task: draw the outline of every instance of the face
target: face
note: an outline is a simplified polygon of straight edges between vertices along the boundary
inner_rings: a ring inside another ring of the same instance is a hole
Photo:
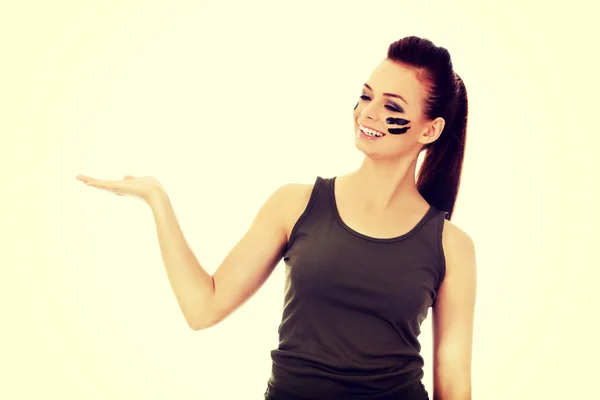
[[[354,124],[357,147],[366,154],[387,157],[403,154],[412,149],[419,151],[423,145],[432,142],[437,139],[443,129],[444,122],[442,117],[430,122],[423,117],[422,106],[427,94],[425,85],[417,78],[417,73],[412,69],[386,59],[376,67],[362,89],[362,93],[354,110]]]

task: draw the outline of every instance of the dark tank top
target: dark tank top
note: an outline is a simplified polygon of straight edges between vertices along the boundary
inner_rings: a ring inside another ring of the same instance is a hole
[[[441,241],[443,225],[447,213],[432,206],[414,228],[400,237],[382,239],[366,236],[347,226],[339,216],[334,195],[335,178],[317,178],[309,202],[292,230],[283,258],[285,265],[285,290],[283,314],[279,330],[279,346],[271,352],[272,372],[264,399],[289,400],[393,400],[428,400],[428,395],[422,382],[424,361],[420,354],[421,347],[418,338],[421,324],[435,300],[437,291],[445,273],[445,261]]]

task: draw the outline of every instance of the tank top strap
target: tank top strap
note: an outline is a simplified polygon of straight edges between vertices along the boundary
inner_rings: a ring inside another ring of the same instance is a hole
[[[311,213],[317,216],[321,220],[333,218],[334,215],[332,207],[333,207],[332,200],[332,178],[324,178],[320,176],[317,176],[311,197]]]
[[[290,247],[292,246],[298,236],[301,229],[307,230],[307,223],[309,226],[308,231],[314,228],[317,220],[320,223],[325,222],[327,218],[332,218],[331,205],[328,197],[330,180],[319,176],[317,176],[312,189],[307,205],[302,213],[295,223],[290,235],[289,239],[284,252],[284,260],[287,259],[285,255]]]

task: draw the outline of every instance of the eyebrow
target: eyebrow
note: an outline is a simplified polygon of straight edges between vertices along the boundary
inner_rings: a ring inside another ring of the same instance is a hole
[[[406,103],[408,106],[408,102],[401,96],[397,94],[389,93],[383,93],[384,96],[392,97],[400,99]],[[371,91],[373,91],[371,87],[366,83],[365,82],[364,86]]]

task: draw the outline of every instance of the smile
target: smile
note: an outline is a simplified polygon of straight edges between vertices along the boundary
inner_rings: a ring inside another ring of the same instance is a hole
[[[365,135],[373,137],[382,137],[386,135],[382,132],[369,128],[365,127],[360,124],[359,125],[360,130],[365,134]]]

